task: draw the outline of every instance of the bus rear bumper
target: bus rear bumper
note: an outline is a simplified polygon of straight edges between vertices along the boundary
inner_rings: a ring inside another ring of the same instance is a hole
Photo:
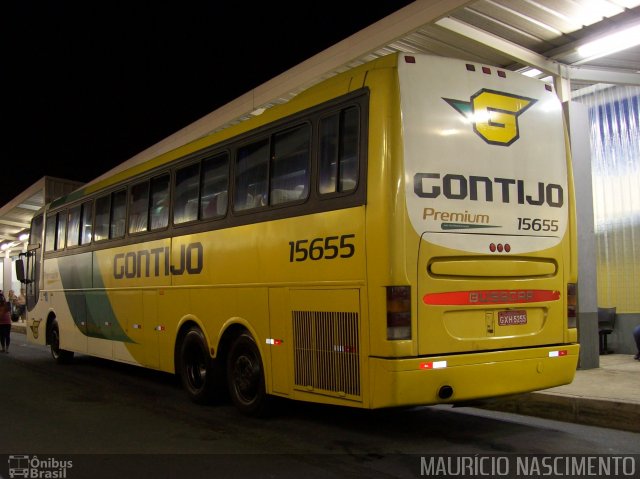
[[[370,408],[450,403],[521,393],[544,389],[570,383],[574,377],[578,361],[579,344],[524,349],[402,359],[370,358]]]

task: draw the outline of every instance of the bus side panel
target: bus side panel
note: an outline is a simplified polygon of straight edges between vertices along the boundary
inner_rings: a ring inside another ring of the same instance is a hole
[[[93,290],[87,294],[87,316],[88,352],[98,356],[155,368],[159,367],[158,344],[163,331],[157,317],[157,298],[170,283],[169,246],[171,240],[167,239],[101,250],[94,252],[93,269]]]
[[[270,346],[268,350],[270,354],[271,370],[271,379],[270,391],[276,394],[288,396],[291,392],[293,372],[293,367],[291,359],[294,356],[293,349],[291,326],[291,314],[289,306],[289,292],[288,288],[269,288],[269,335],[267,341]]]
[[[292,391],[293,366],[292,331],[293,318],[289,288],[291,284],[303,284],[311,289],[336,288],[338,284],[350,290],[355,285],[364,286],[365,269],[364,234],[364,207],[352,208],[177,237],[172,242],[172,265],[178,265],[183,274],[171,276],[174,287],[183,292],[178,300],[186,306],[183,310],[176,310],[173,304],[159,305],[161,313],[184,318],[188,315],[204,326],[211,347],[217,350],[220,338],[226,327],[233,323],[241,324],[249,329],[261,350],[266,374],[267,390],[272,393],[286,395]],[[325,303],[333,305],[331,311],[342,312],[333,301],[325,299]],[[359,304],[356,300],[357,307],[352,304],[345,311],[359,311]],[[183,288],[188,288],[188,297]],[[174,295],[173,291],[164,295]]]
[[[91,287],[92,254],[87,252],[75,255],[49,259],[45,260],[45,289],[50,300],[48,304],[50,310],[55,316],[58,323],[60,334],[61,348],[78,352],[87,352],[87,314],[86,293]]]

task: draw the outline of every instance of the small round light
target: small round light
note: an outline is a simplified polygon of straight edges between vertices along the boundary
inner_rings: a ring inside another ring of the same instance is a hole
[[[504,245],[505,252],[509,253],[511,250],[511,246],[509,244],[505,244],[505,247]]]
[[[498,252],[502,252],[503,250],[503,246],[502,244],[498,244],[497,247]]]
[[[489,246],[489,248],[491,252],[495,252],[496,250],[496,245],[493,243],[492,242]]]

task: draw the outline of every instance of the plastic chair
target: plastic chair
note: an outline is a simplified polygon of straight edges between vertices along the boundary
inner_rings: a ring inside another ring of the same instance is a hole
[[[598,308],[598,316],[599,338],[600,341],[599,350],[600,355],[611,354],[613,351],[608,350],[607,345],[607,337],[613,330],[615,322],[616,312],[616,306],[611,308]]]

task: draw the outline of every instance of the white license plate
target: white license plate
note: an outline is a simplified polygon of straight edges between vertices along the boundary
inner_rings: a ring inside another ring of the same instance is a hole
[[[507,311],[498,311],[498,324],[501,326],[520,325],[527,324],[527,312],[524,310],[511,310]]]

